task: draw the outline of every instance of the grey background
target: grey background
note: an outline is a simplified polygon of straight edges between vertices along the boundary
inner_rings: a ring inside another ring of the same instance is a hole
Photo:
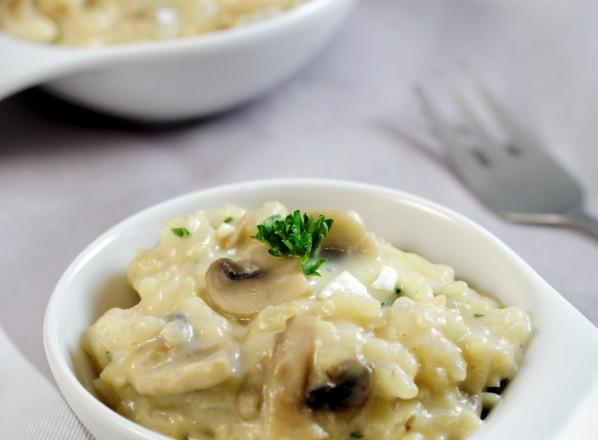
[[[587,209],[598,215],[598,58],[595,53],[598,39],[598,3],[594,1],[486,0],[363,0],[337,38],[311,65],[281,87],[249,105],[217,117],[170,127],[137,127],[70,107],[37,91],[26,92],[0,103],[0,321],[11,341],[38,370],[49,377],[41,337],[43,311],[54,284],[75,255],[105,229],[140,209],[182,193],[234,181],[272,177],[329,177],[375,183],[415,193],[455,209],[478,222],[505,241],[594,323],[598,324],[598,244],[571,230],[509,224],[483,207],[446,167],[439,148],[430,140],[413,95],[414,81],[431,82],[438,71],[452,71],[461,60],[470,63],[517,113],[541,135],[553,155],[577,177],[587,191]]]

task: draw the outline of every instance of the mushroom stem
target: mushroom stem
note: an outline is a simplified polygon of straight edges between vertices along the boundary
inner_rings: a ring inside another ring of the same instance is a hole
[[[294,317],[288,320],[286,331],[278,335],[266,378],[267,387],[265,391],[265,422],[266,440],[318,440],[328,438],[328,434],[314,420],[310,410],[305,404],[304,388],[312,361],[314,349],[314,337],[319,319],[314,316],[303,315]]]

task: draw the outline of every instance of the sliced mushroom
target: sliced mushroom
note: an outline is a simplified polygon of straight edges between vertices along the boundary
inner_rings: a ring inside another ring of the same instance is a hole
[[[206,349],[193,351],[180,356],[176,356],[165,361],[152,365],[152,358],[156,355],[150,351],[143,353],[141,359],[132,365],[131,372],[129,379],[134,388],[139,394],[149,396],[156,396],[183,393],[210,388],[224,381],[231,375],[232,369],[231,361],[232,351],[230,346],[213,346]]]
[[[325,382],[315,388],[311,388],[306,394],[306,405],[315,411],[324,410],[339,412],[358,409],[362,407],[369,397],[371,389],[371,370],[369,366],[363,364],[356,360],[352,359],[326,369]]]
[[[193,326],[189,321],[187,315],[181,312],[176,312],[163,317],[163,319],[166,323],[161,332],[160,336],[169,348],[183,347],[190,343],[194,340],[194,330]]]
[[[270,440],[316,440],[328,438],[328,434],[314,420],[310,408],[305,405],[305,393],[304,388],[312,361],[314,349],[314,336],[319,318],[312,316],[297,316],[290,319],[287,323],[287,329],[277,336],[276,342],[266,377],[266,385],[264,404],[265,410],[265,439]]]
[[[354,359],[350,359],[329,367],[323,372],[312,371],[305,395],[306,405],[313,410],[314,419],[330,436],[335,438],[353,424],[357,416],[361,413],[371,394],[371,368]]]
[[[333,225],[329,233],[324,240],[322,246],[323,253],[336,254],[356,253],[365,254],[370,254],[374,252],[375,246],[372,234],[367,231],[362,223],[355,217],[343,212],[331,210],[316,211],[314,214],[322,214],[334,220]]]
[[[246,212],[238,222],[235,228],[235,231],[222,240],[222,243],[225,248],[231,248],[235,246],[238,246],[246,241],[257,232],[257,225],[261,224],[268,218],[275,215],[279,215],[283,217],[287,214],[286,208],[278,202],[266,202],[265,204],[258,208]]]
[[[251,318],[267,306],[285,303],[310,293],[312,288],[300,268],[298,262],[294,259],[276,258],[270,256],[266,257],[262,256],[252,259],[254,261],[238,262],[225,258],[214,261],[210,266],[206,274],[206,288],[205,299],[215,308],[226,314],[232,315],[239,318]]]
[[[264,403],[267,440],[278,439],[297,440],[335,437],[346,430],[367,402],[371,392],[371,368],[355,359],[349,359],[324,369],[314,368],[314,354],[318,329],[321,328],[322,322],[317,316],[301,315],[289,319],[285,332],[278,334],[265,381],[266,386]]]

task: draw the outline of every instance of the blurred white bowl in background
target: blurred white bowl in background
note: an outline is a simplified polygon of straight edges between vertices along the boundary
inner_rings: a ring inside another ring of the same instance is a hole
[[[97,48],[77,48],[38,44],[16,39],[0,33],[0,99],[30,86],[44,83],[47,89],[60,96],[81,105],[121,117],[149,122],[169,122],[207,115],[223,111],[251,100],[282,82],[311,60],[330,39],[351,10],[356,0],[313,0],[280,15],[241,27],[190,37],[157,42],[115,45]]]

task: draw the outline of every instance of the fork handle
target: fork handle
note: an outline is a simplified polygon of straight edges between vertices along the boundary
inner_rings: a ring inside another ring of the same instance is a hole
[[[588,233],[598,240],[598,220],[590,215],[581,208],[574,210],[567,213],[567,218],[571,223],[574,226]]]

